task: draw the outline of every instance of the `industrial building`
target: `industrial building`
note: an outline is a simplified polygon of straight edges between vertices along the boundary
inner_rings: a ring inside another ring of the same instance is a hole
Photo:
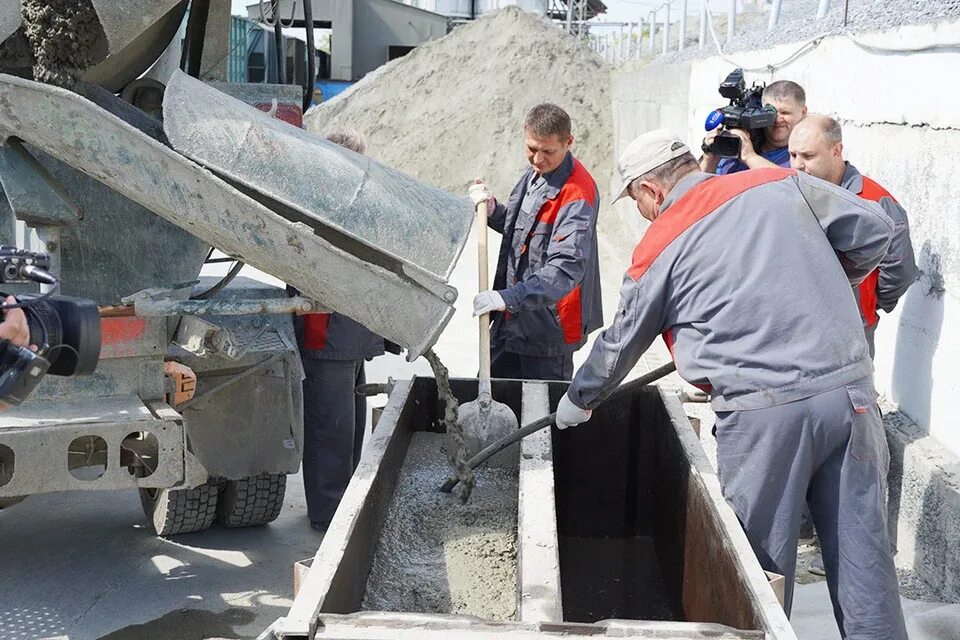
[[[548,16],[556,20],[566,20],[568,9],[572,9],[571,20],[589,20],[606,11],[606,5],[600,0],[528,0],[402,0],[406,4],[447,16],[455,20],[465,20],[472,19],[509,6],[515,6],[527,12]]]
[[[449,22],[447,16],[394,0],[311,0],[313,11],[313,28],[318,29],[331,29],[329,64],[321,64],[319,77],[345,81],[357,80],[387,62],[405,54],[415,47],[447,34]],[[305,28],[303,5],[295,0],[280,0],[280,18],[295,28]],[[248,17],[257,20],[261,18],[260,5],[255,3],[247,6]]]

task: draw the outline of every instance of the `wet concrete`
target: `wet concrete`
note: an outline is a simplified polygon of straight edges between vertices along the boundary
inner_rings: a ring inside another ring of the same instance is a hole
[[[33,55],[33,74],[35,80],[68,88],[72,87],[87,68],[106,56],[106,37],[98,16],[90,0],[22,0],[22,11],[26,36],[31,46]]]
[[[515,619],[517,606],[517,531],[518,473],[516,469],[485,468],[476,473],[476,492],[466,505],[451,495],[435,490],[449,475],[444,434],[418,432],[413,434],[375,555],[362,606],[362,610],[465,614],[493,620]]]
[[[424,355],[434,373],[439,400],[444,408],[442,422],[446,431],[449,447],[448,456],[452,463],[457,477],[460,482],[455,490],[462,503],[467,501],[475,485],[475,476],[468,464],[468,454],[463,432],[458,419],[458,412],[459,404],[452,392],[450,386],[448,369],[432,349],[428,349]]]

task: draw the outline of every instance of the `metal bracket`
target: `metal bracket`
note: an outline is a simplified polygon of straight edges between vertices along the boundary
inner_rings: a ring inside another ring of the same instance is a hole
[[[174,337],[173,342],[187,351],[201,357],[213,354],[222,354],[231,359],[236,359],[242,356],[244,352],[231,332],[226,328],[206,321],[196,316],[189,315],[182,318]]]
[[[279,23],[282,28],[287,29],[291,28],[295,21],[295,14],[297,5],[296,0],[292,3],[290,18],[288,23],[284,23],[282,17],[278,15],[279,11],[279,2],[270,2],[271,6],[271,13],[268,19],[264,10],[264,3],[270,0],[259,0],[259,10],[262,23],[271,28],[275,27]]]
[[[59,182],[30,152],[20,140],[11,137],[6,139],[0,146],[0,181],[15,216],[30,226],[70,226],[83,219],[83,211]]]

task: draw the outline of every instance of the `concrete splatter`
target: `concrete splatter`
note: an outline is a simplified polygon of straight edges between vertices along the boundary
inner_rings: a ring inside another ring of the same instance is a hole
[[[459,481],[457,490],[459,499],[464,503],[469,499],[475,484],[474,473],[467,463],[467,450],[462,431],[458,421],[458,403],[450,388],[448,371],[433,350],[429,349],[424,355],[432,368],[437,386],[439,398],[444,405],[443,423],[446,429],[447,434],[457,445],[452,457],[456,475]]]

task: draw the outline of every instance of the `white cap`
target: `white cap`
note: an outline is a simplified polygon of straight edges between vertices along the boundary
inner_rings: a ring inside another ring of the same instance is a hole
[[[669,129],[657,129],[643,134],[633,140],[627,147],[619,159],[617,168],[621,178],[621,189],[614,202],[626,196],[629,185],[636,179],[657,167],[689,152],[688,146]]]

